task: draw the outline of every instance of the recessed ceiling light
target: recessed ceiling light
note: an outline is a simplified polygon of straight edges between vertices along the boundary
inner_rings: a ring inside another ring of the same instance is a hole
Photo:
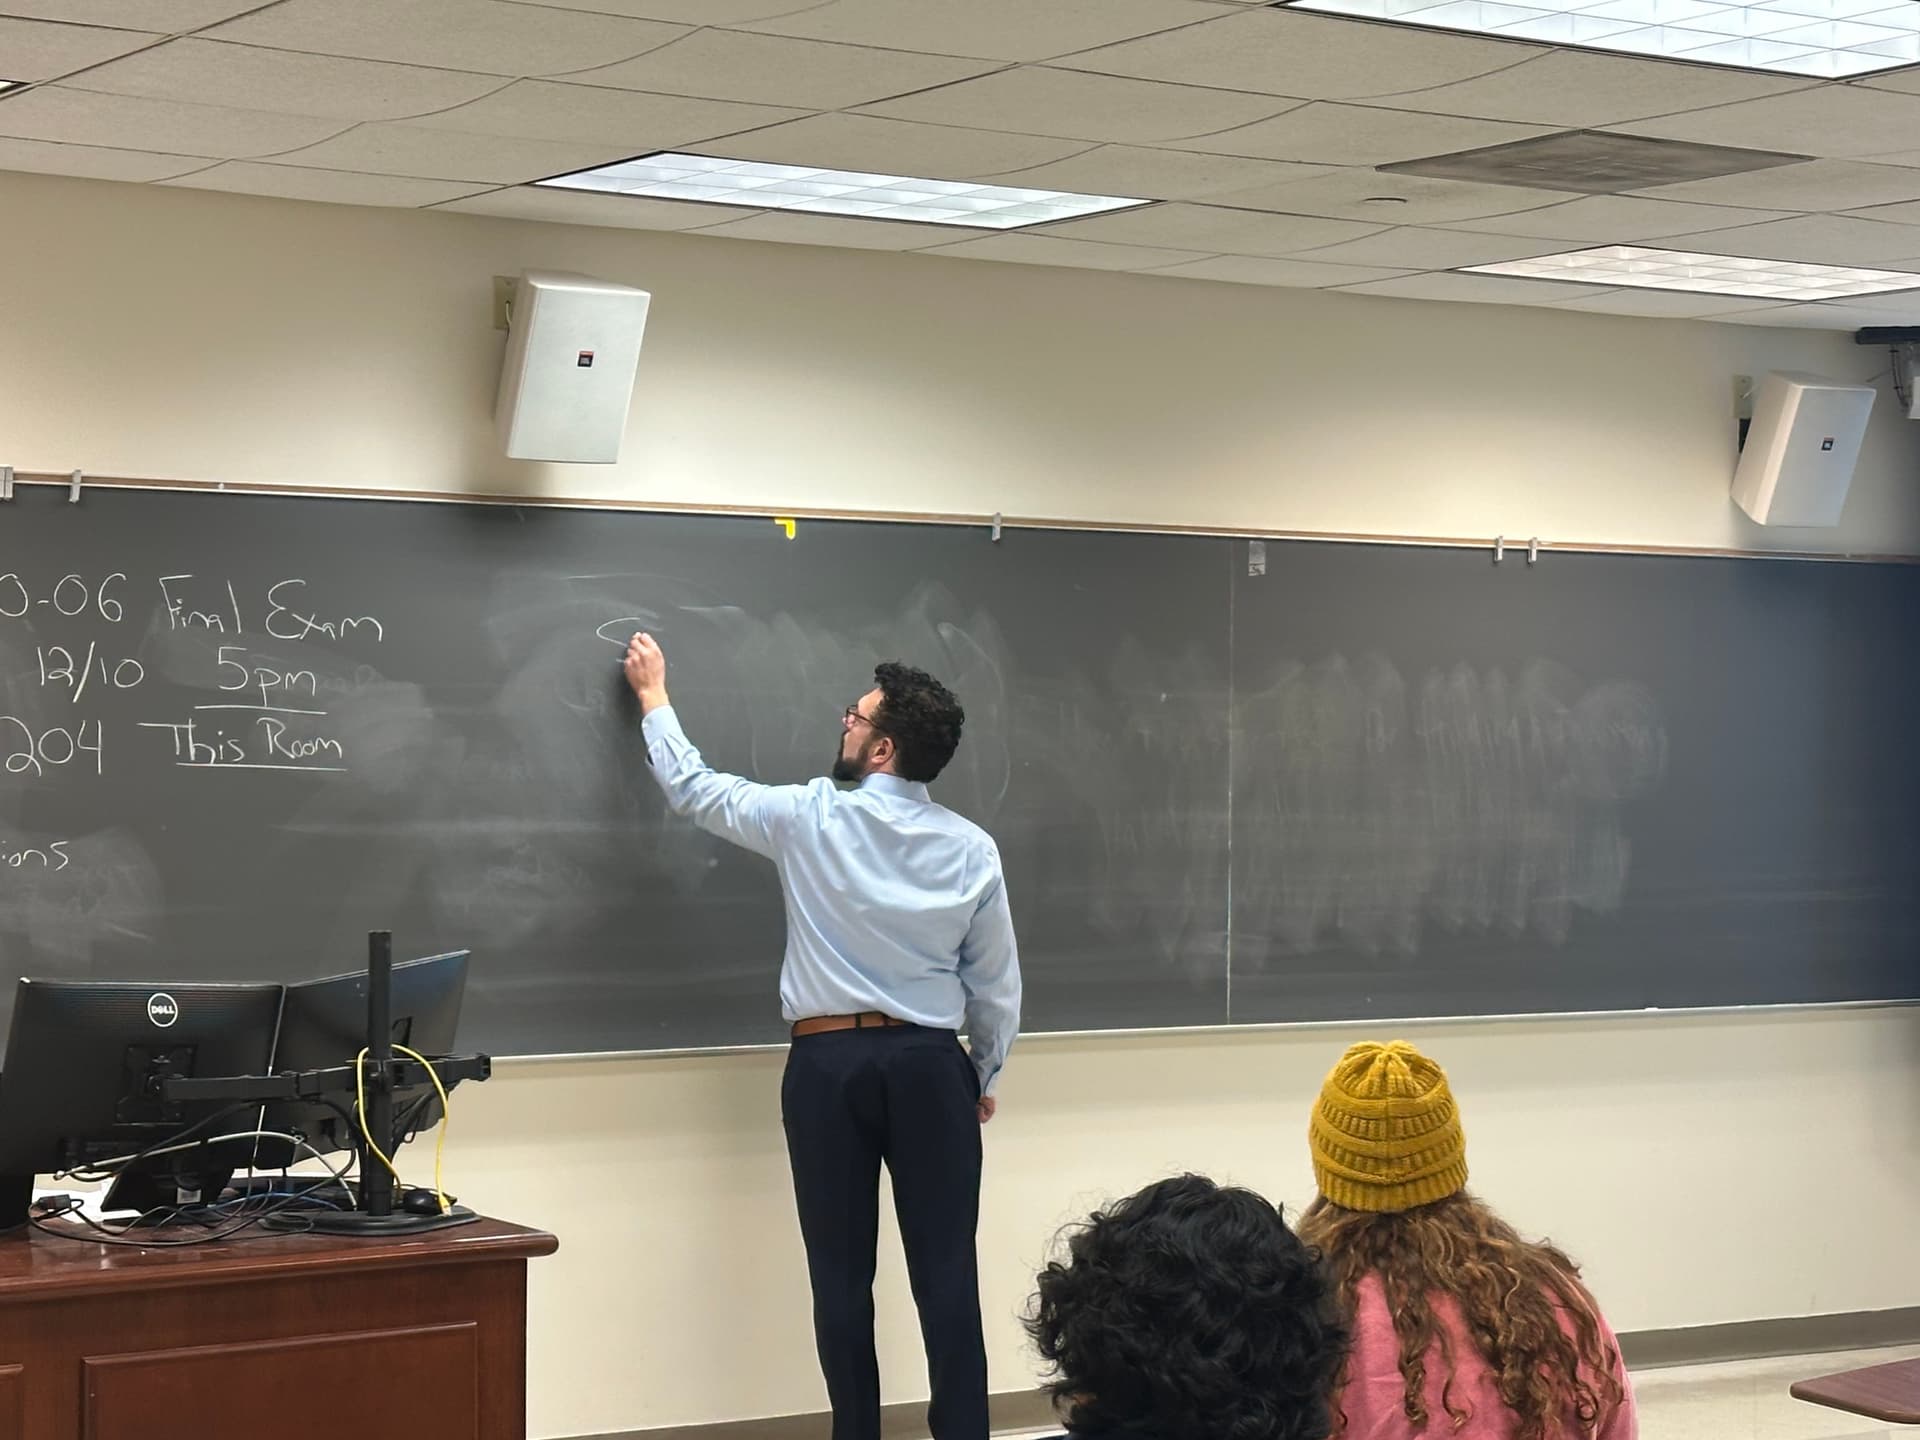
[[[1282,0],[1275,6],[1564,46],[1584,47],[1706,64],[1828,78],[1860,75],[1920,63],[1920,5],[1911,0],[1528,0],[1525,4],[1490,0]]]
[[[1880,270],[1665,250],[1623,245],[1594,248],[1462,268],[1466,272],[1591,284],[1598,286],[1670,290],[1808,302],[1920,288],[1920,273]]]
[[[0,79],[0,97],[20,88],[23,82],[19,82]]]
[[[833,216],[1007,230],[1145,205],[1147,200],[775,164],[678,153],[662,153],[536,182],[542,186],[742,207],[786,210]]]

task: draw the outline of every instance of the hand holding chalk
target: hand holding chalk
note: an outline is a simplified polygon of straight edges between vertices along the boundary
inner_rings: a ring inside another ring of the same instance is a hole
[[[651,636],[643,632],[634,634],[628,643],[623,662],[623,670],[628,683],[639,700],[643,714],[670,703],[666,687],[664,654]]]

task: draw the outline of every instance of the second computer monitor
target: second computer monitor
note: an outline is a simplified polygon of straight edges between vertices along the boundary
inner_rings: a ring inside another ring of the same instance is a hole
[[[366,1043],[368,976],[361,972],[287,986],[273,1062],[274,1071],[304,1071],[352,1066]],[[456,952],[392,964],[391,971],[391,1041],[430,1057],[453,1051],[468,969],[469,951]],[[293,1103],[269,1105],[262,1130],[301,1134],[313,1148],[324,1152],[352,1148],[357,1135],[340,1111],[323,1104]],[[394,1094],[394,1114],[405,1133],[438,1123],[442,1108],[431,1085],[403,1088]],[[273,1163],[263,1149],[262,1164]]]

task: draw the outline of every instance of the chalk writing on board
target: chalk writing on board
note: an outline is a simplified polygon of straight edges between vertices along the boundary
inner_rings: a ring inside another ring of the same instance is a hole
[[[169,732],[174,764],[185,767],[298,770],[332,773],[344,773],[345,765],[305,762],[343,760],[346,752],[340,742],[329,737],[302,736],[291,731],[287,722],[274,715],[257,716],[250,726],[230,730],[221,725],[191,720],[175,722],[138,722],[141,729]]]
[[[267,586],[255,610],[257,628],[276,640],[339,642],[356,638],[380,644],[385,638],[385,624],[376,615],[351,613],[350,609],[323,610],[314,600],[308,580],[291,576]],[[247,633],[246,611],[232,580],[206,581],[188,572],[158,577],[164,611],[170,630],[198,629],[238,635]]]
[[[56,840],[41,844],[27,845],[0,841],[0,867],[15,871],[26,869],[58,872],[66,869],[73,862],[68,850],[72,842],[65,840]]]
[[[0,715],[0,765],[7,774],[41,778],[70,766],[82,771],[90,769],[96,775],[104,774],[104,749],[101,721],[94,720],[71,727],[58,725],[43,728],[14,715]]]
[[[267,633],[277,639],[295,641],[316,637],[335,642],[359,634],[378,642],[384,640],[385,628],[380,620],[370,615],[335,615],[321,619],[314,613],[306,613],[301,607],[312,607],[306,595],[308,583],[305,579],[285,579],[270,587],[267,592],[268,610],[265,623]]]
[[[117,571],[96,582],[78,574],[64,574],[44,593],[36,596],[32,587],[17,572],[0,573],[0,619],[22,619],[42,609],[66,618],[94,615],[115,624],[124,617],[124,605],[120,597],[120,589],[128,577]]]
[[[201,609],[184,598],[186,584],[197,579],[191,574],[159,576],[158,581],[169,629],[175,630],[195,628],[237,634],[245,633],[238,598],[231,580],[224,582],[224,609],[217,600],[211,603],[211,608]]]
[[[122,690],[136,688],[145,678],[144,664],[130,656],[111,657],[99,653],[98,641],[91,641],[82,653],[63,645],[47,645],[35,646],[41,686],[65,686],[71,703],[77,705],[85,695],[90,684],[97,680],[100,685]]]

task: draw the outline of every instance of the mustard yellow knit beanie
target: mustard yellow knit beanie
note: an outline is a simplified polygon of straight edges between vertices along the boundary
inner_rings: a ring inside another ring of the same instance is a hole
[[[1445,1199],[1464,1189],[1467,1179],[1464,1134],[1443,1069],[1404,1041],[1364,1043],[1351,1047],[1327,1077],[1311,1118],[1309,1138],[1315,1176],[1323,1196],[1346,1209],[1377,1213],[1398,1212]]]

